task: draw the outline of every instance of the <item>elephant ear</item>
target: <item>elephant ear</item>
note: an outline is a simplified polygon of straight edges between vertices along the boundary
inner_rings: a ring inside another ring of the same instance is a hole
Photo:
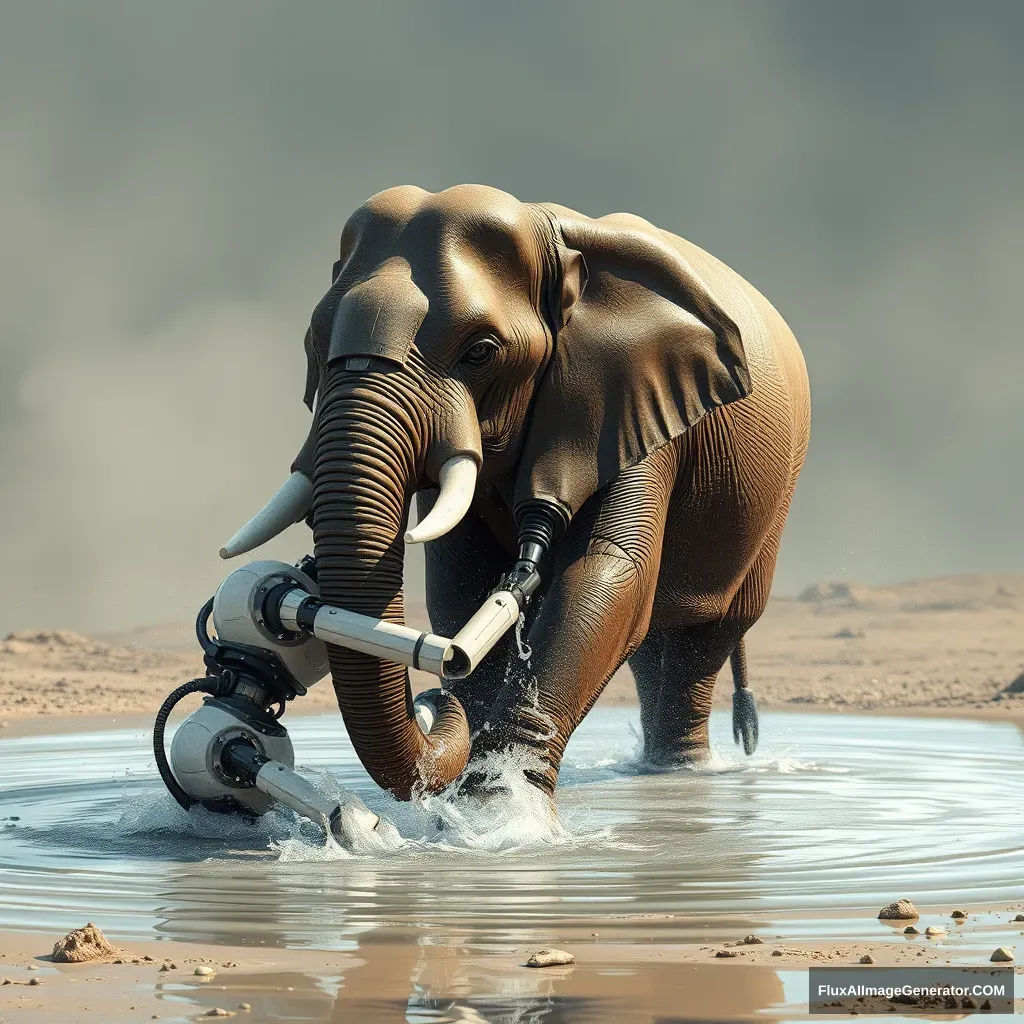
[[[549,325],[555,336],[554,353],[535,396],[531,420],[516,480],[515,505],[538,498],[559,503],[571,517],[591,495],[697,422],[709,411],[747,396],[751,387],[740,330],[665,234],[639,218],[622,215],[593,220],[560,207],[537,207],[549,219],[553,235],[551,278],[555,293],[547,302]]]

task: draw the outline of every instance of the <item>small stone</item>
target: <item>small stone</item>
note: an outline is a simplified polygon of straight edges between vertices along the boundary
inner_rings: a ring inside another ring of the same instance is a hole
[[[214,1007],[207,1012],[204,1016],[211,1017],[226,1017],[235,1016],[234,1012],[218,1007]]]
[[[251,1006],[248,1002],[243,1002],[238,1005],[238,1009],[245,1011],[251,1011]]]
[[[981,1004],[980,1009],[983,1011],[991,1011],[992,1007],[991,1000],[987,999]]]
[[[953,919],[962,920],[966,919],[968,915],[965,911],[959,909],[952,911],[951,916]]]
[[[961,1007],[965,1009],[973,1009],[977,1008],[977,1005],[971,997],[967,996],[962,998],[961,1003]]]
[[[885,920],[916,919],[920,916],[912,902],[906,899],[901,899],[883,908],[878,915],[878,919]]]
[[[26,969],[32,971],[38,970],[39,969],[38,965],[34,964],[29,964]]]
[[[168,972],[172,969],[166,962],[160,966],[159,971],[162,972]]]
[[[780,957],[784,955],[781,950],[776,949],[770,954],[774,957]]]
[[[1012,949],[1005,947],[1000,947],[994,950],[990,958],[990,962],[1014,962],[1014,954]]]
[[[919,930],[913,926],[907,926],[903,931],[904,934],[911,935],[915,935],[920,934]]]
[[[754,945],[763,944],[763,939],[755,935],[751,934],[744,937],[741,944],[748,945]]]
[[[874,964],[875,962],[874,958],[869,954],[865,954],[861,956],[859,962],[862,964]]]
[[[542,949],[530,956],[526,963],[527,967],[536,968],[574,964],[576,962],[573,954],[557,949]]]
[[[946,934],[946,928],[941,926],[928,926],[925,931],[926,936],[936,937]]]
[[[1024,914],[1017,914],[1013,919],[1014,922],[1024,922]]]
[[[41,984],[40,978],[34,977],[29,979],[27,983],[30,986],[37,986]]]
[[[734,958],[739,955],[734,950],[728,949],[720,949],[715,954],[717,958]]]
[[[195,976],[206,977],[211,977],[215,976],[216,972],[214,969],[206,965],[200,965],[195,968],[194,973]]]
[[[9,978],[4,978],[3,982],[2,983],[3,986],[12,985],[13,983],[11,979]]]
[[[144,955],[142,959],[147,962],[155,962],[155,960],[152,956],[148,955]]]

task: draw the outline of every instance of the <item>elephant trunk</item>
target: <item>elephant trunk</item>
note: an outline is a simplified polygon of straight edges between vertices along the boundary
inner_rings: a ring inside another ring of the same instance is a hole
[[[313,527],[321,598],[327,603],[392,622],[404,623],[403,576],[404,549],[403,526],[427,456],[439,446],[432,439],[434,421],[412,379],[400,371],[354,375],[333,367],[322,382],[313,467]],[[343,647],[328,645],[329,663],[339,706],[358,757],[376,783],[399,799],[408,800],[417,792],[438,792],[452,783],[466,767],[470,746],[468,724],[462,705],[449,693],[434,699],[436,718],[427,735],[419,728],[414,711],[407,668]]]

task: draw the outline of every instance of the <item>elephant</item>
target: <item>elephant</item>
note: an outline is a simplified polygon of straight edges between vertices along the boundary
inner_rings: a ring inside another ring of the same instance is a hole
[[[510,632],[471,675],[432,692],[433,724],[424,729],[416,717],[407,667],[328,644],[330,672],[346,729],[372,780],[402,801],[451,788],[487,796],[489,756],[512,751],[530,782],[552,799],[565,746],[616,670],[627,662],[637,681],[645,760],[661,767],[699,763],[709,756],[708,725],[716,676],[730,659],[738,699],[747,697],[744,636],[765,609],[789,506],[810,438],[810,392],[803,354],[782,317],[754,287],[707,252],[639,217],[622,213],[592,218],[560,205],[524,202],[491,186],[461,185],[434,193],[412,186],[392,187],[368,199],[345,223],[330,288],[315,307],[305,336],[306,400],[313,426],[270,510],[269,536],[304,518],[312,530],[322,600],[390,622],[404,622],[403,573],[405,543],[425,543],[427,607],[433,630],[450,635],[487,596],[516,553],[517,541],[536,508],[554,509],[559,527],[524,629],[531,660],[523,662]],[[733,722],[749,753],[756,741],[756,719],[741,699]],[[414,496],[419,523],[407,528]]]

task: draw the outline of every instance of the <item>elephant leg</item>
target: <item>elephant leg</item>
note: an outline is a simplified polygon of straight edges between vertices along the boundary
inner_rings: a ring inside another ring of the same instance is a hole
[[[650,634],[628,663],[635,676],[640,706],[644,743],[644,760],[655,765],[699,764],[707,760],[710,752],[708,730],[714,686],[718,675],[742,635],[724,621],[683,628],[667,629]]]
[[[552,580],[526,637],[533,653],[528,665],[521,663],[502,691],[472,749],[471,764],[496,751],[514,749],[524,754],[524,772],[530,781],[549,794],[554,790],[564,749],[572,733],[596,701],[610,677],[641,642],[649,624],[660,563],[664,521],[677,464],[677,449],[670,445],[628,470],[582,507],[560,545]],[[466,781],[467,789],[486,788],[487,781],[480,771],[471,772]]]
[[[425,574],[427,610],[432,629],[441,635],[454,636],[465,624],[512,563],[513,556],[501,545],[478,515],[472,509],[456,527],[443,536],[425,545]],[[514,657],[515,643],[514,636],[508,635],[498,643],[468,679],[446,681],[444,687],[458,698],[466,711],[471,737],[481,728],[495,698],[505,682],[510,660]],[[433,505],[438,491],[428,491],[418,494],[418,510],[421,521]]]
[[[684,627],[668,627],[651,632],[628,662],[635,678],[640,702],[645,759],[652,764],[667,765],[704,762],[710,754],[708,727],[715,683],[724,663],[736,654],[732,671],[741,673],[746,684],[745,658],[741,640],[765,610],[772,582],[781,535],[789,503],[788,496],[776,513],[774,520],[755,558],[721,620]]]

